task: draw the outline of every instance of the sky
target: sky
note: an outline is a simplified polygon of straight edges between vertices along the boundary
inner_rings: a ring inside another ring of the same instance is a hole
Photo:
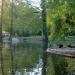
[[[31,3],[29,4],[32,5],[35,7],[41,8],[40,7],[41,0],[27,0]],[[25,3],[25,0],[24,1]]]
[[[35,7],[39,7],[40,9],[40,2],[42,1],[38,0],[30,0],[34,3],[32,3]]]

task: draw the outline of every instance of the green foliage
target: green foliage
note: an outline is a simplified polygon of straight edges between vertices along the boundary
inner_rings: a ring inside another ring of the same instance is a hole
[[[8,31],[9,30],[10,22],[10,18],[11,20],[10,16],[11,12],[10,11],[11,9],[10,4],[10,0],[4,0],[3,3],[4,1],[3,6],[3,30]]]
[[[63,23],[62,25],[62,18],[61,20],[60,16],[58,16],[54,19],[54,23],[56,23],[52,26],[51,31],[52,32],[50,38],[51,42],[52,41],[59,39],[59,36],[61,36],[62,29],[61,31],[62,27]]]
[[[58,0],[48,0],[47,7],[47,29],[48,27],[49,40],[50,42],[56,40],[62,40],[63,38],[63,40],[67,37],[69,37],[64,34],[66,27],[67,29],[67,31],[71,31],[72,30],[73,31],[75,27],[74,23],[75,24],[74,18],[75,20],[75,13],[74,15],[75,10],[74,6],[75,2],[74,0],[69,1],[67,0],[60,0],[62,1]]]
[[[11,20],[11,18],[13,18],[13,27],[12,29],[13,31],[13,35],[19,36],[23,36],[36,35],[40,35],[42,30],[41,29],[42,26],[41,25],[40,11],[32,6],[33,5],[30,5],[26,2],[20,1],[18,4],[14,3],[13,5],[13,9],[11,7],[11,2],[10,1],[8,2],[6,1],[4,5],[4,9],[3,20],[3,30],[8,31],[10,34],[10,30],[11,24],[10,26],[11,22],[10,24]],[[11,14],[11,10],[13,10],[13,15],[13,17],[11,16],[12,14]],[[7,2],[8,4],[6,7]],[[39,13],[34,13],[37,12]]]

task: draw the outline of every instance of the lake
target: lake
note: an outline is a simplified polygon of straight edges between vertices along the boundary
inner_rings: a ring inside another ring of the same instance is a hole
[[[22,42],[17,44],[12,44],[11,49],[9,43],[7,43],[3,44],[3,51],[2,49],[3,57],[3,69],[4,75],[42,75],[43,59],[42,60],[43,54],[43,45],[42,41],[36,42],[31,43],[27,41]],[[47,63],[46,71],[46,75],[64,75],[64,71],[68,73],[74,73],[75,75],[75,59],[64,57],[56,55],[49,54],[48,56]],[[0,62],[0,75],[2,75],[1,69],[2,71],[1,64],[1,60]],[[65,75],[67,75],[66,73]]]
[[[38,43],[37,42],[35,43],[22,42],[15,45],[12,45],[11,49],[10,46],[8,43],[5,43],[3,46],[3,63],[4,71],[4,75],[11,75],[12,71],[12,69],[15,74],[16,75],[41,75],[42,73],[42,66],[43,62],[42,61],[43,47],[42,41]],[[1,72],[1,67],[0,69],[0,74]]]

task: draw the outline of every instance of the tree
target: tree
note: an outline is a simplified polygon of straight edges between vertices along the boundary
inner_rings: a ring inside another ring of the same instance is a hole
[[[31,5],[30,5],[26,2],[20,1],[15,3],[14,1],[13,8],[14,6],[13,11],[13,35],[15,33],[17,35],[27,36],[30,35],[39,35],[41,32],[41,19],[39,13],[41,12],[36,8],[35,8]],[[11,16],[10,11],[11,7],[10,6],[11,2],[9,1],[8,3],[7,0],[6,1],[4,5],[4,10],[6,9],[8,10],[4,11],[4,15],[3,18],[4,18],[3,22],[4,20],[3,24],[4,22],[3,29],[3,30],[8,31],[10,34],[10,20]],[[35,14],[35,12],[38,12],[38,14]],[[7,3],[7,8],[6,6]],[[16,33],[19,32],[21,33]]]
[[[55,1],[51,0],[48,0],[47,7],[47,25],[49,32],[48,30],[49,34],[49,39],[53,38],[55,35],[52,35],[54,32],[56,28],[55,29],[56,25],[55,22],[55,18],[57,18],[57,16],[60,16],[61,20],[62,26],[60,30],[60,33],[61,35],[58,34],[56,37],[61,36],[59,37],[63,37],[63,39],[66,38],[66,34],[65,36],[64,32],[67,27],[67,31],[70,31],[74,29],[75,27],[74,22],[75,24],[74,19],[75,13],[74,15],[75,9],[74,11],[75,8],[74,7],[75,1],[73,0],[70,1],[66,0],[60,0],[62,1],[58,0],[53,0]],[[58,39],[62,40],[62,38],[60,38]],[[60,29],[60,24],[59,27]],[[55,34],[57,33],[56,31]],[[62,34],[61,32],[62,30]],[[53,36],[53,37],[52,38],[52,36]],[[55,40],[55,39],[54,38],[54,40]]]

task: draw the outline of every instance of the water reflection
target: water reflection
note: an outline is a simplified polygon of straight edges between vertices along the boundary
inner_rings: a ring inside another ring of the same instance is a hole
[[[32,43],[23,42],[21,43],[20,43],[16,45],[12,45],[13,50],[13,69],[15,73],[15,75],[41,75],[42,71],[42,63],[43,65],[42,60],[43,47],[42,49],[43,45],[42,47],[42,42],[36,43],[34,43],[30,44]],[[9,46],[10,45],[6,43],[5,45],[4,43],[3,53],[4,65],[4,69],[5,75],[11,75],[11,71],[12,67],[11,69],[11,63],[12,61],[10,61],[11,59],[10,51]]]
[[[3,54],[4,70],[4,75],[12,75],[11,72],[12,68],[15,74],[13,75],[43,75],[41,74],[42,72],[42,67],[43,63],[42,60],[43,50],[43,46],[42,42],[33,43],[23,42],[21,43],[19,43],[15,45],[14,44],[12,45],[13,53],[13,59],[14,57],[13,62],[13,69],[12,67],[11,63],[12,65],[10,50],[11,50],[9,46],[9,43],[5,43],[3,46]],[[47,72],[46,75],[60,75],[61,72],[61,75],[63,75],[63,71],[65,71],[70,74],[71,72],[71,74],[74,73],[74,75],[75,75],[75,59],[65,57],[65,58],[61,56],[62,57],[55,55],[53,55],[49,54],[48,56],[46,72]],[[1,67],[0,69],[0,74],[1,72]],[[2,75],[1,73],[0,75]]]
[[[42,68],[37,68],[39,69],[33,68],[33,71],[27,72],[26,69],[23,73],[23,75],[42,75]],[[15,75],[22,75],[21,72],[16,71]]]

